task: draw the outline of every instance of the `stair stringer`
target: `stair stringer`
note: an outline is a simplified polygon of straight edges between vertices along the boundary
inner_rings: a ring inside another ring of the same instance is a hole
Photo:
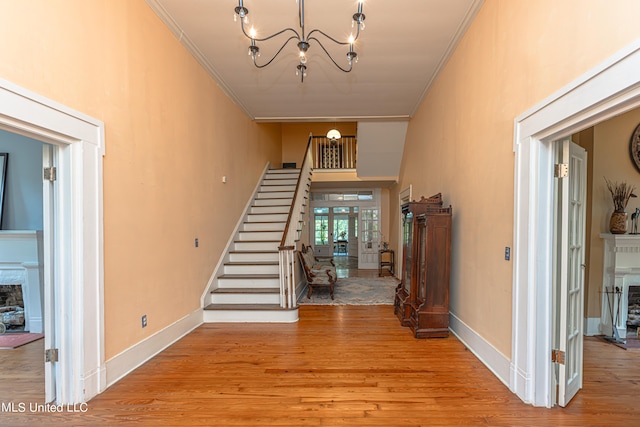
[[[200,300],[200,305],[203,310],[207,304],[207,300],[211,292],[216,289],[217,280],[224,268],[225,263],[229,262],[230,256],[230,250],[236,239],[244,223],[256,197],[260,190],[261,185],[270,169],[270,162],[267,162],[250,198],[245,206],[244,210],[228,240],[220,258],[214,269]]]

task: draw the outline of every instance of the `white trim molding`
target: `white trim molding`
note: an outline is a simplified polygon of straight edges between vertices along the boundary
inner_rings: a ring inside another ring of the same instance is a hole
[[[510,370],[510,360],[454,314],[450,312],[450,330],[474,355],[506,385],[509,386]]]
[[[191,332],[203,323],[203,309],[197,309],[186,316],[134,345],[112,358],[106,362],[106,375],[107,387],[112,385],[133,371],[177,341]]]
[[[640,106],[640,39],[516,118],[514,132],[515,174],[513,301],[511,372],[509,386],[522,400],[537,406],[553,407],[552,379],[553,369],[551,358],[553,300],[552,295],[552,265],[553,179],[551,174],[553,158],[550,142],[572,134],[615,116]]]
[[[52,250],[57,260],[57,272],[52,284],[56,298],[53,313],[44,314],[55,318],[54,346],[59,349],[59,361],[53,364],[56,387],[56,403],[61,404],[73,404],[85,402],[105,389],[104,361],[103,264],[103,159],[105,152],[104,123],[41,96],[0,78],[0,128],[57,146],[59,153],[58,176],[55,193],[57,213],[53,227]]]

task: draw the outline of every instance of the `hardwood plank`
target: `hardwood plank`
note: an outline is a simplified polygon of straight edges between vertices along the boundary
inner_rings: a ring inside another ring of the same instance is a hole
[[[125,425],[208,426],[359,426],[608,426],[637,425],[640,415],[637,398],[640,394],[640,350],[623,350],[596,338],[585,338],[584,388],[567,408],[536,408],[521,402],[454,337],[426,340],[416,340],[408,329],[400,326],[391,306],[301,306],[298,324],[209,324],[203,325],[88,403],[86,413],[0,413],[0,425],[99,426]],[[2,368],[0,351],[0,400],[42,402],[43,395],[13,394],[5,379],[12,375]],[[42,361],[42,348],[32,355]]]

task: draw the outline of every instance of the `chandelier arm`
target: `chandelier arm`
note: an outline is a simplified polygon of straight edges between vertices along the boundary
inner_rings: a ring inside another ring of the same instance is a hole
[[[353,64],[351,62],[348,69],[342,67],[337,63],[329,52],[324,46],[320,40],[315,37],[312,37],[308,39],[310,40],[314,40],[319,44],[322,49],[337,68],[346,73],[352,71]]]
[[[241,20],[241,28],[244,35],[249,39],[259,42],[267,41],[271,39],[288,31],[294,32],[296,38],[301,41],[301,38],[298,32],[294,29],[289,27],[282,30],[264,38],[261,38],[251,37],[251,35],[246,32],[245,27],[243,22]]]
[[[291,40],[298,40],[297,37],[290,36],[279,49],[271,58],[269,61],[262,65],[257,64],[255,54],[253,57],[253,61],[254,65],[258,68],[263,68],[267,66],[275,60],[275,59],[285,47]]]
[[[317,32],[321,34],[333,42],[339,45],[348,45],[351,43],[347,42],[342,42],[330,36],[322,31],[318,29],[313,29],[309,34],[307,38],[309,40],[313,39],[315,40],[319,40],[315,37],[311,37],[313,33]]]
[[[356,34],[354,37],[352,42],[342,42],[332,37],[321,30],[319,29],[314,29],[308,34],[307,39],[310,39],[312,34],[316,32],[320,33],[321,34],[335,43],[339,45],[347,45],[351,44],[357,40],[359,36],[360,32],[360,25],[358,25],[357,28]],[[315,38],[313,39],[317,40],[319,39]]]

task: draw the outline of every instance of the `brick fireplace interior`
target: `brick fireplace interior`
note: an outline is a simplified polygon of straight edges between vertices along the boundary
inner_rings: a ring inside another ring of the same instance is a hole
[[[9,284],[7,285],[0,285],[0,322],[5,324],[7,331],[19,331],[24,330],[25,325],[24,306],[22,287],[20,284]]]

